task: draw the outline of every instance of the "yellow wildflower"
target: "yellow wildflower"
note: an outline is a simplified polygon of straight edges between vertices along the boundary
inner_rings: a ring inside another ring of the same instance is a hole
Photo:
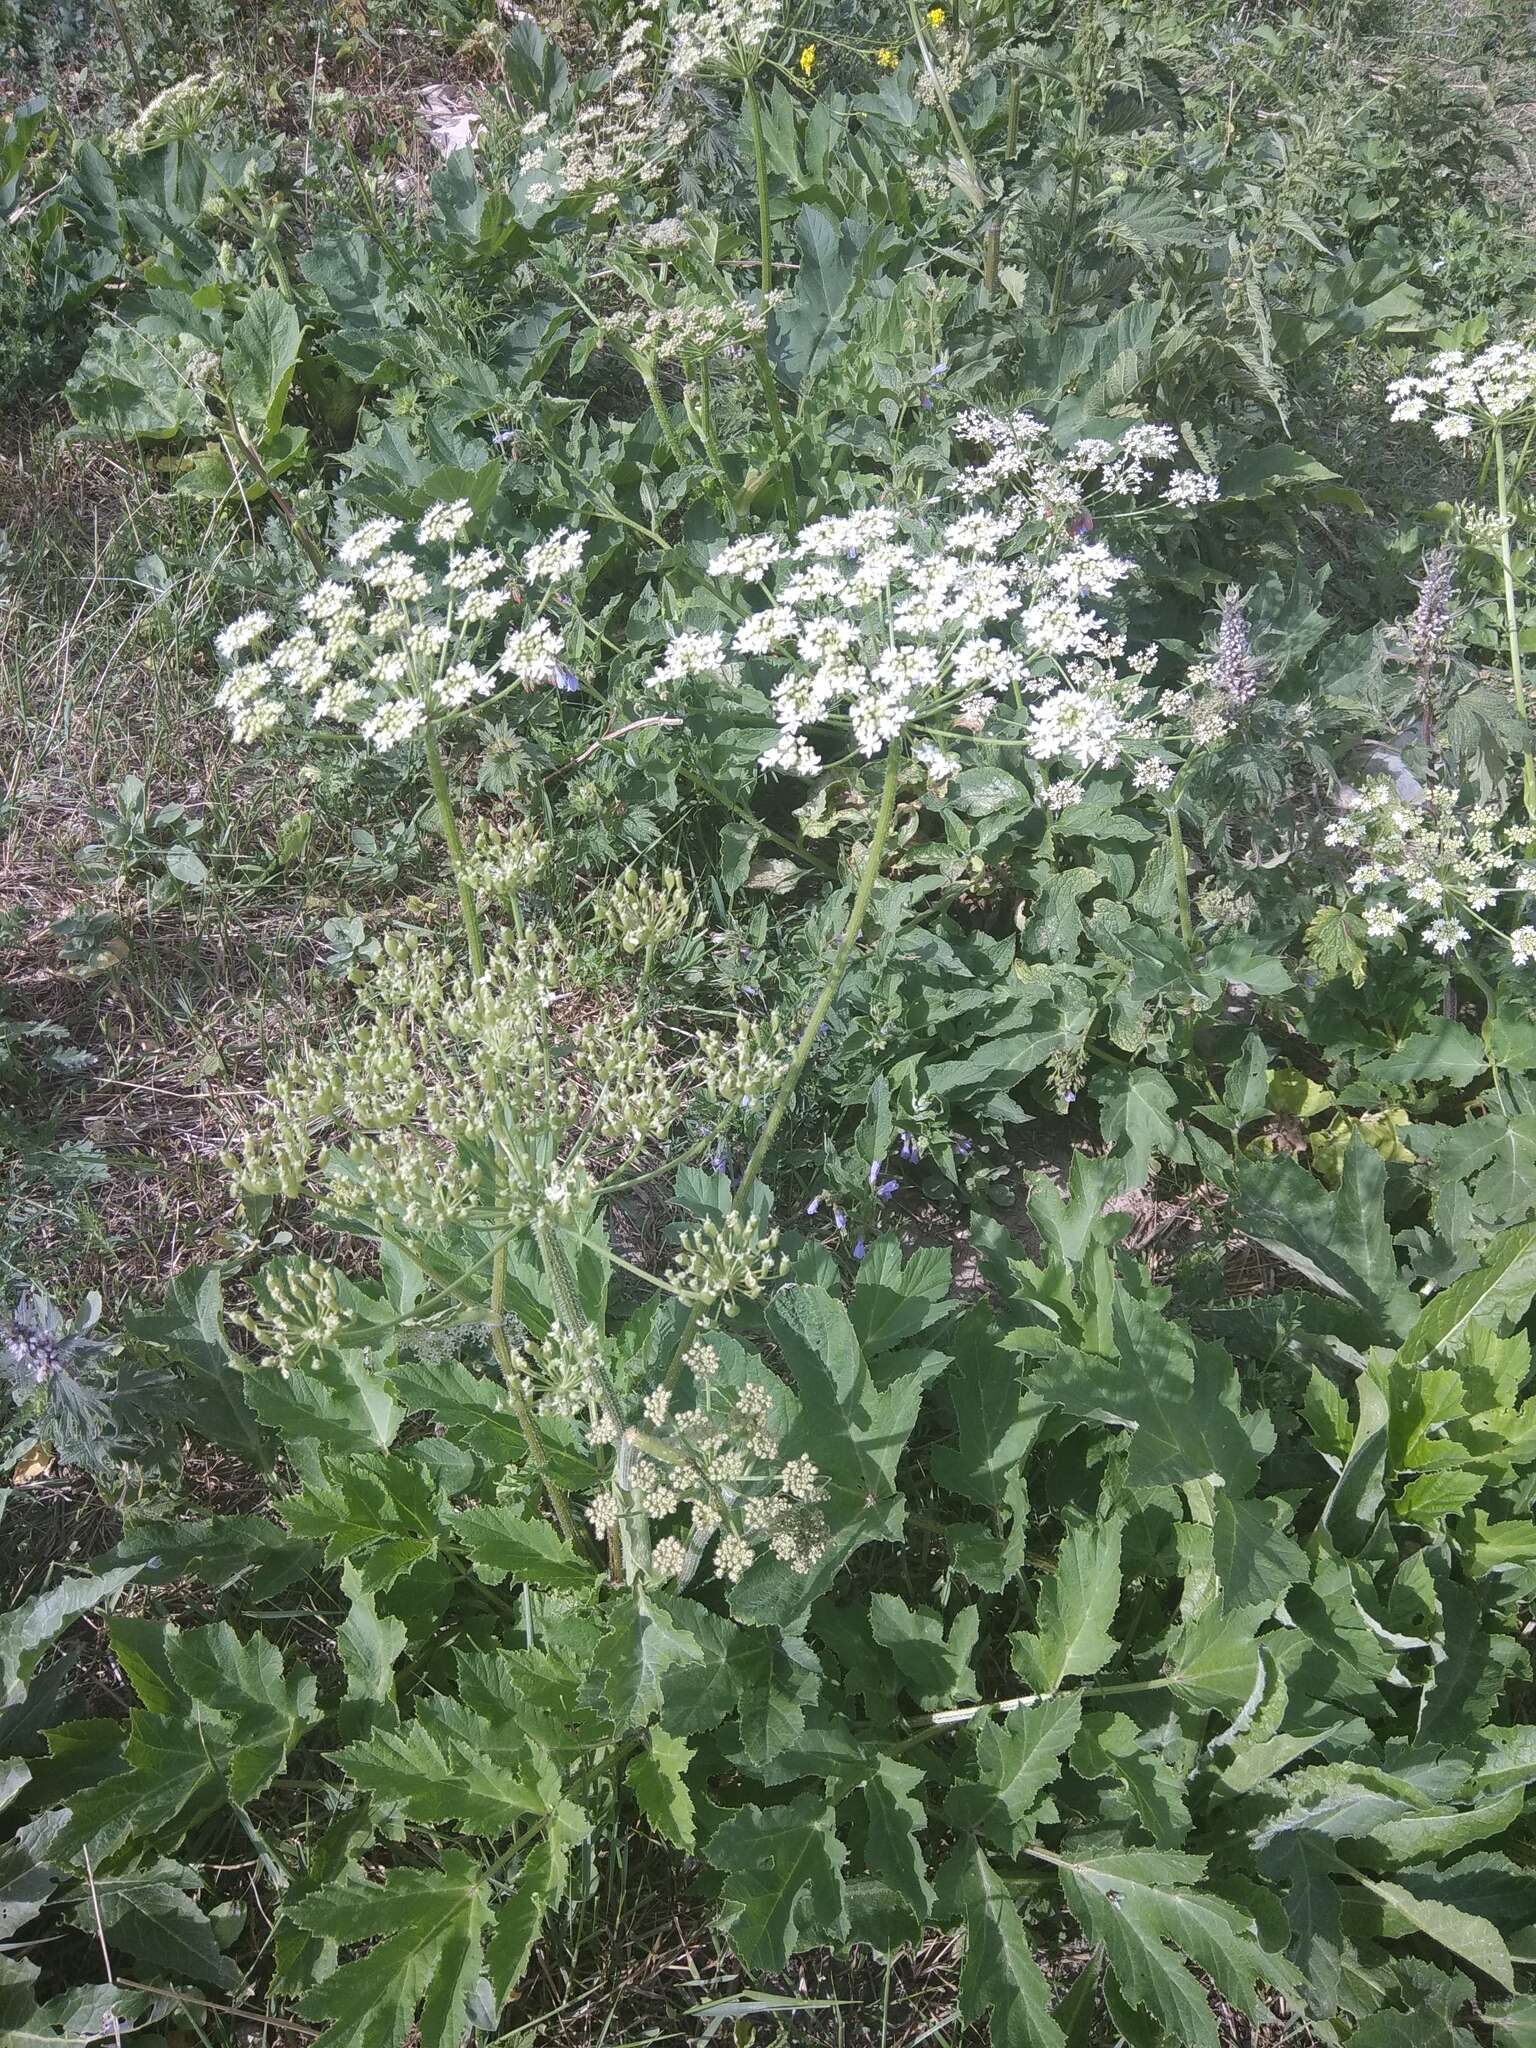
[[[889,46],[884,46],[876,51],[876,64],[883,70],[889,71],[897,68],[898,60],[897,52]]]
[[[944,7],[934,6],[928,9],[926,18],[930,27],[937,29],[943,26],[946,18]]]
[[[803,75],[807,78],[811,76],[816,58],[816,46],[813,42],[802,47],[799,58],[799,67]]]

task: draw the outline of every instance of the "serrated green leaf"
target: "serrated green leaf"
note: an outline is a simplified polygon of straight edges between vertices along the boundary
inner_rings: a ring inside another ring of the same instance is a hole
[[[1029,1685],[1041,1692],[1054,1693],[1067,1676],[1090,1677],[1100,1670],[1119,1647],[1109,1630],[1120,1598],[1122,1520],[1114,1518],[1103,1522],[1077,1522],[1069,1528],[1059,1549],[1056,1573],[1043,1582],[1037,1604],[1036,1630],[1016,1632],[1011,1638],[1013,1663]]]
[[[1514,1967],[1504,1940],[1488,1920],[1440,1901],[1422,1899],[1398,1884],[1361,1875],[1357,1880],[1364,1888],[1424,1936],[1501,1985],[1508,1992],[1514,1991]]]
[[[279,427],[300,351],[301,327],[291,300],[279,290],[263,286],[252,291],[241,315],[232,328],[223,355],[223,371],[226,387],[244,429],[259,443]]]
[[[864,1868],[868,1874],[861,1887],[849,1886],[853,1939],[872,1939],[888,1951],[919,1938],[932,1913],[934,1897],[918,1837],[928,1824],[919,1792],[924,1775],[920,1767],[883,1755],[861,1789],[865,1811]],[[855,1895],[872,1884],[878,1886],[889,1908],[877,1916],[869,1899]]]
[[[958,1998],[961,2016],[975,2023],[990,2019],[990,2038],[996,2048],[1065,2048],[1065,2038],[1051,2014],[1051,1990],[1033,1955],[1023,1923],[1005,1885],[978,1846],[952,1856],[940,1874],[937,1893],[946,1916],[962,1925],[967,1940]]]
[[[878,1593],[871,1597],[869,1612],[872,1638],[890,1652],[908,1690],[921,1708],[940,1709],[977,1698],[971,1659],[979,1635],[979,1611],[974,1605],[960,1610],[946,1632],[942,1619],[930,1610],[911,1608],[897,1595]]]
[[[1015,1708],[1004,1715],[988,1719],[977,1731],[975,1747],[975,1779],[955,1783],[945,1803],[945,1816],[958,1828],[972,1828],[987,1835],[1000,1849],[1013,1854],[1029,1836],[1041,1793],[1059,1777],[1063,1756],[1078,1735],[1082,1706],[1076,1694],[1063,1696]]]
[[[836,1835],[832,1810],[813,1794],[804,1794],[786,1805],[770,1808],[747,1806],[737,1810],[713,1832],[704,1850],[708,1862],[725,1875],[720,1921],[747,1968],[764,1973],[783,1969],[795,1949],[840,1942],[848,1927],[842,1877],[847,1853]]]
[[[609,1628],[591,1656],[591,1681],[594,1692],[600,1697],[614,1727],[621,1730],[644,1725],[659,1712],[662,1701],[662,1678],[675,1667],[701,1664],[704,1656],[699,1640],[661,1604],[643,1590],[632,1589],[609,1608]]]
[[[307,1996],[303,2008],[307,2016],[330,2022],[320,2038],[323,2048],[399,2048],[415,2026],[421,2041],[456,2048],[468,2029],[469,2002],[482,1970],[482,1934],[490,1915],[480,1868],[461,1851],[443,1851],[441,1869],[393,1868],[377,1883],[357,1880],[325,1887],[286,1906],[285,1914],[304,1928],[338,1943],[374,1942],[364,1955],[338,1969]]]
[[[1437,1355],[1452,1356],[1477,1324],[1493,1324],[1522,1315],[1536,1292],[1536,1223],[1524,1223],[1502,1232],[1488,1247],[1477,1269],[1438,1294],[1422,1312],[1396,1353],[1401,1364],[1420,1364]]]
[[[1219,2048],[1217,2025],[1203,1987],[1186,1963],[1209,1977],[1224,1998],[1256,2022],[1263,2008],[1260,1986],[1285,1978],[1284,1963],[1257,1944],[1248,1914],[1209,1892],[1195,1889],[1204,1872],[1204,1859],[1173,1852],[1146,1850],[1101,1855],[1066,1851],[1046,1859],[1057,1869],[1067,1901],[1089,1938],[1102,1943],[1119,1992],[1131,2006],[1155,2019],[1173,2039],[1190,2048]]]
[[[549,1590],[578,1590],[593,1585],[599,1575],[595,1566],[579,1556],[549,1523],[520,1514],[510,1507],[494,1505],[467,1508],[453,1515],[448,1525],[463,1547],[479,1577],[492,1584],[511,1579]]]
[[[43,1651],[79,1616],[119,1593],[137,1574],[138,1567],[131,1565],[75,1578],[69,1578],[0,1616],[0,1705],[16,1704]]]
[[[1110,1311],[1116,1357],[1059,1347],[1035,1373],[1028,1384],[1031,1397],[1090,1420],[1115,1422],[1135,1429],[1127,1469],[1128,1483],[1137,1491],[1213,1477],[1245,1492],[1256,1474],[1256,1458],[1243,1423],[1221,1395],[1236,1401],[1236,1377],[1229,1360],[1210,1346],[1197,1355],[1187,1333],[1150,1305],[1116,1289]]]
[[[632,1759],[626,1771],[626,1779],[644,1815],[656,1832],[679,1848],[694,1848],[694,1810],[685,1775],[693,1753],[687,1742],[657,1726],[649,1732],[647,1747]]]

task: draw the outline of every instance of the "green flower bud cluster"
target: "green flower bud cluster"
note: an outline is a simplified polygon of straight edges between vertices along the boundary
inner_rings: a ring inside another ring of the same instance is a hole
[[[478,825],[460,867],[460,874],[479,898],[509,906],[538,880],[548,862],[550,849],[526,821],[515,821],[503,827],[483,818]]]
[[[325,1346],[339,1334],[343,1321],[336,1270],[303,1254],[275,1259],[261,1270],[254,1282],[257,1305],[255,1313],[237,1318],[257,1339],[276,1362],[285,1368],[301,1360],[310,1349]]]
[[[630,867],[617,877],[599,896],[596,906],[598,921],[628,953],[649,952],[677,941],[699,920],[680,873],[674,868],[664,868],[658,880]]]
[[[664,1049],[656,1031],[635,1011],[618,1018],[586,1022],[572,1041],[576,1061],[592,1093],[587,1114],[591,1129],[600,1137],[634,1148],[647,1141],[661,1141],[679,1121],[678,1092],[665,1071]]]
[[[629,1430],[620,1446],[614,1487],[594,1501],[589,1517],[600,1537],[636,1505],[651,1524],[650,1569],[658,1576],[687,1584],[713,1541],[717,1573],[736,1582],[765,1548],[796,1572],[811,1572],[831,1537],[821,1504],[828,1494],[823,1476],[808,1455],[782,1461],[770,1393],[758,1384],[717,1386],[715,1354],[704,1345],[689,1351],[708,1351],[708,1368],[701,1359],[694,1368],[699,1406],[671,1414],[667,1390],[657,1388],[643,1404],[649,1431]],[[687,1510],[685,1529],[657,1533],[680,1510]]]
[[[772,1096],[788,1067],[790,1050],[777,1013],[755,1018],[738,1012],[732,1033],[703,1031],[697,1041],[697,1062],[704,1090],[721,1106],[738,1111],[759,1107]]]
[[[682,1298],[703,1309],[719,1308],[728,1316],[735,1313],[741,1298],[759,1298],[766,1284],[788,1271],[788,1262],[777,1250],[780,1232],[776,1228],[763,1232],[752,1217],[731,1211],[723,1220],[710,1219],[680,1238],[680,1256],[667,1276]]]

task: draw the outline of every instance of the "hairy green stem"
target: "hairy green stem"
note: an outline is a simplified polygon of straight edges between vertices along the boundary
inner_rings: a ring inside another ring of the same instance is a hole
[[[758,213],[760,288],[765,295],[772,289],[772,232],[766,156],[760,101],[755,84],[750,76],[743,80],[751,127]]]
[[[902,758],[900,746],[893,742],[889,750],[878,812],[850,913],[823,989],[811,1013],[735,1193],[733,1207],[740,1212],[756,1182],[853,957],[873,895],[893,819]]]
[[[892,823],[902,758],[899,746],[893,743],[889,752],[876,821],[847,922],[825,982],[771,1106],[765,1124],[733,1196],[732,1211],[742,1210],[757,1180],[846,973],[861,934],[879,874]],[[676,1384],[686,1353],[702,1322],[702,1311],[696,1307],[690,1311],[675,1345],[672,1361],[661,1385],[669,1390]]]
[[[1189,887],[1188,859],[1176,800],[1168,805],[1167,820],[1170,854],[1176,894],[1181,935],[1187,949],[1193,950],[1194,936]]]
[[[690,466],[690,458],[678,436],[662,392],[654,358],[646,352],[636,352],[635,359],[668,450],[676,466],[681,470]]]
[[[1505,606],[1509,663],[1516,714],[1524,727],[1528,717],[1520,634],[1519,614],[1510,535],[1510,493],[1502,428],[1495,426],[1493,438],[1499,518],[1499,548]],[[1536,768],[1527,734],[1524,740],[1522,783],[1524,807],[1528,820],[1536,824]]]
[[[426,727],[425,748],[430,779],[444,836],[454,868],[462,919],[472,965],[477,975],[484,972],[485,965],[484,943],[474,893],[464,873],[464,848],[453,807],[445,769],[434,729],[430,723]]]

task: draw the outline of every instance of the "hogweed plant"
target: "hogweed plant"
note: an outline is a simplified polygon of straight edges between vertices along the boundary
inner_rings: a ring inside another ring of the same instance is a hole
[[[273,615],[260,609],[237,618],[218,635],[216,649],[224,672],[216,697],[237,740],[249,742],[271,735],[302,709],[311,724],[340,723],[382,753],[418,742],[424,750],[441,826],[455,869],[471,957],[484,965],[475,894],[485,877],[515,860],[508,847],[482,843],[466,855],[448,786],[441,741],[456,725],[528,692],[579,688],[576,669],[584,658],[585,632],[566,592],[580,580],[587,532],[563,527],[525,549],[518,563],[487,547],[463,544],[475,514],[461,499],[431,505],[408,532],[398,518],[377,517],[356,528],[340,545],[334,570],[298,601],[299,623],[277,640]]]
[[[1387,394],[1394,421],[1428,422],[1437,439],[1452,445],[1481,443],[1492,455],[1496,500],[1493,538],[1500,564],[1507,654],[1515,713],[1527,731],[1522,759],[1522,796],[1527,822],[1536,827],[1536,762],[1529,740],[1529,713],[1521,638],[1520,598],[1515,575],[1512,537],[1520,469],[1536,428],[1536,345],[1502,340],[1474,350],[1448,349],[1431,358],[1422,371],[1402,376],[1389,385]],[[1522,444],[1513,454],[1509,443],[1518,437]]]

